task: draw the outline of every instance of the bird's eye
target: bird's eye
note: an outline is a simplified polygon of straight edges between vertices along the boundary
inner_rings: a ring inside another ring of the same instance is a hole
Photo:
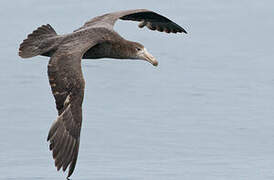
[[[137,47],[136,46],[136,50],[139,51],[141,50],[141,48]]]

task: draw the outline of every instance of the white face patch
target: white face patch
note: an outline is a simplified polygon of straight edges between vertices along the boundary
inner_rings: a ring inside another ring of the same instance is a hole
[[[147,48],[143,48],[137,52],[137,58],[140,59],[138,58],[142,59],[145,53],[146,54],[149,52],[145,49]]]

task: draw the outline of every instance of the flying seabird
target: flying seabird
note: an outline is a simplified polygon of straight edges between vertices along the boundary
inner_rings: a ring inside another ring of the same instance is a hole
[[[61,168],[65,171],[69,167],[67,178],[71,176],[75,168],[78,155],[80,140],[80,135],[82,120],[82,105],[84,94],[85,83],[81,68],[81,59],[113,58],[120,59],[139,59],[147,61],[157,67],[158,61],[146,50],[142,44],[135,42],[129,41],[120,36],[113,28],[114,24],[118,19],[125,20],[140,21],[139,28],[146,26],[150,29],[168,33],[187,33],[184,29],[167,18],[150,10],[142,9],[115,12],[106,14],[94,18],[88,21],[81,27],[70,34],[58,35],[55,31],[49,24],[41,26],[35,30],[20,44],[19,55],[23,58],[30,58],[39,55],[51,57],[48,64],[48,78],[55,101],[58,112],[57,118],[53,123],[48,134],[47,140],[50,143],[49,148],[52,152],[57,170]]]

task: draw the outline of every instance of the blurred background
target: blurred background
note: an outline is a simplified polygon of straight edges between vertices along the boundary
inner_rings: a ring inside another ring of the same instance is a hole
[[[0,179],[63,179],[67,176],[61,172],[56,172],[46,139],[48,131],[57,114],[47,78],[47,69],[48,57],[37,57],[23,60],[17,55],[19,45],[25,37],[40,25],[50,23],[59,34],[69,33],[81,26],[86,21],[95,16],[114,11],[139,8],[146,8],[166,16],[186,29],[189,34],[167,34],[138,28],[136,22],[120,21],[114,27],[124,38],[142,43],[160,62],[157,68],[143,61],[127,61],[107,59],[97,60],[86,60],[82,62],[86,86],[83,108],[83,124],[79,157],[72,179],[87,180],[91,179],[106,180],[202,180],[243,180],[274,179],[274,73],[273,69],[274,63],[274,20],[273,1],[237,0],[174,0],[164,1],[156,0],[120,1],[86,0],[77,1],[73,0],[43,1],[39,0],[1,0],[0,5],[1,28],[0,33],[0,68],[0,120]]]

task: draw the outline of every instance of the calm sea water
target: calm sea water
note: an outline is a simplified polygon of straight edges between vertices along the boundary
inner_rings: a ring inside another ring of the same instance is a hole
[[[222,1],[213,0],[151,1],[140,0],[136,1],[78,1],[68,0],[52,1],[20,0],[20,1],[0,1],[1,12],[0,45],[1,52],[0,93],[0,179],[64,179],[66,174],[56,172],[46,139],[48,131],[57,114],[47,78],[47,58],[39,57],[23,60],[17,54],[19,44],[26,36],[40,25],[50,23],[58,33],[68,33],[82,25],[86,20],[106,12],[126,9],[147,8],[163,14],[184,27],[190,33],[186,35],[165,34],[137,28],[137,24],[132,22],[118,22],[114,28],[125,38],[140,42],[159,60],[159,68],[142,61],[129,61],[105,59],[101,60],[88,60],[83,62],[83,69],[86,82],[85,100],[83,106],[83,125],[79,158],[75,173],[71,178],[82,180],[98,179],[103,180],[229,180],[243,180],[274,179],[274,40],[273,1],[240,0]]]

